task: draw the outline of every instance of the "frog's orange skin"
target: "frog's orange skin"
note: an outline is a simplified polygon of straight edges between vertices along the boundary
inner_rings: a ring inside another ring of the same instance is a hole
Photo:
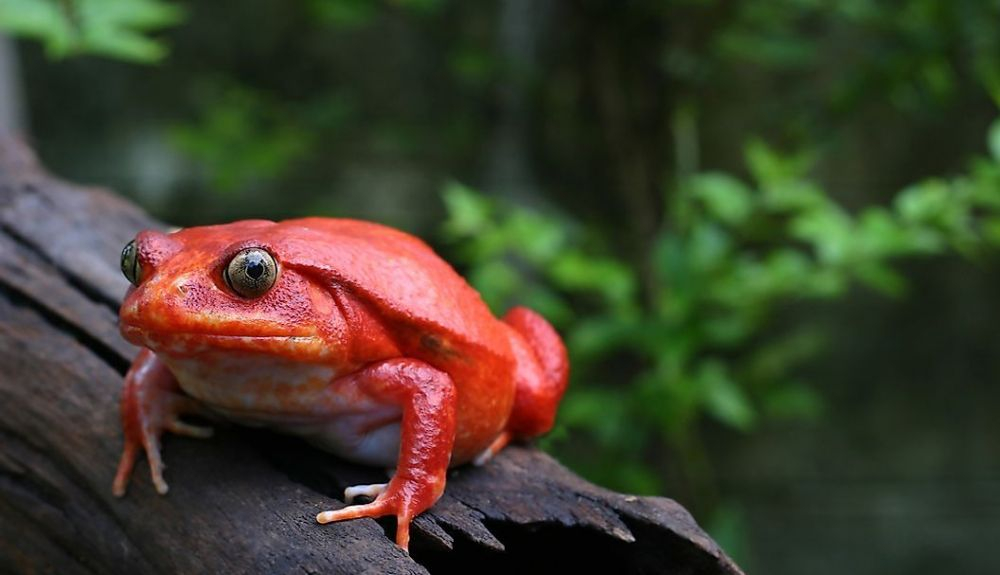
[[[180,414],[201,413],[298,434],[346,459],[397,468],[388,484],[348,488],[347,500],[359,494],[376,496],[372,503],[319,513],[320,523],[360,517],[397,516],[397,545],[407,548],[411,518],[432,506],[443,492],[447,467],[471,461],[484,462],[513,438],[541,435],[550,429],[569,374],[566,351],[558,335],[542,317],[525,308],[514,308],[500,321],[492,315],[477,293],[423,242],[398,230],[356,220],[311,218],[281,222],[245,221],[217,226],[184,229],[168,235],[146,230],[135,239],[141,280],[130,289],[119,312],[123,337],[143,348],[126,377],[121,406],[125,444],[113,491],[122,496],[140,449],[146,452],[155,486],[165,494],[158,440],[163,431],[203,437],[211,431],[179,421]],[[241,298],[225,283],[222,270],[237,252],[249,247],[263,248],[276,260],[279,272],[273,287],[257,298]]]

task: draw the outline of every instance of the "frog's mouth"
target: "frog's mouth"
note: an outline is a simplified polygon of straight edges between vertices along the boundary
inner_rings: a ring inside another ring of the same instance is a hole
[[[288,357],[301,361],[315,360],[320,362],[328,356],[330,349],[319,335],[311,334],[280,334],[270,335],[250,334],[246,335],[203,332],[171,332],[151,330],[135,325],[123,323],[120,327],[121,333],[126,340],[135,345],[149,348],[156,352],[181,356],[198,355],[208,352],[225,350]]]

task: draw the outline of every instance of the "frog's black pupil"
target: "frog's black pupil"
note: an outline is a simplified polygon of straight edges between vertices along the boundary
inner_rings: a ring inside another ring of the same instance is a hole
[[[247,258],[245,270],[247,276],[254,280],[260,279],[264,274],[266,270],[260,255],[252,255]]]

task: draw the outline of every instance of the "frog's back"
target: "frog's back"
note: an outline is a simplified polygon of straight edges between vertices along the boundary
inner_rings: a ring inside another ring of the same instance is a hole
[[[297,268],[305,268],[345,286],[394,322],[409,324],[426,334],[441,336],[454,346],[480,346],[506,354],[504,327],[492,314],[477,292],[424,242],[410,234],[382,225],[358,220],[325,218],[304,218],[277,223],[272,231],[274,239],[281,242],[283,259]]]

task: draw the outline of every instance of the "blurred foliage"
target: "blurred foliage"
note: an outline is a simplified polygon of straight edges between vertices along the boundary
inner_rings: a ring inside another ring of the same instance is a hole
[[[167,53],[165,45],[150,35],[150,33],[178,23],[182,18],[182,11],[177,5],[158,0],[0,0],[0,28],[12,33],[37,39],[44,43],[48,54],[55,59],[82,54],[94,54],[143,63],[160,61]]]
[[[308,4],[313,14],[319,21],[342,28],[357,28],[371,23],[379,14],[380,10],[384,5],[389,4],[419,12],[431,13],[441,6],[444,0],[394,0],[387,2],[381,2],[370,0],[309,0]]]
[[[783,155],[757,140],[745,150],[753,185],[726,174],[706,172],[690,176],[670,197],[670,207],[650,255],[654,281],[647,302],[642,296],[638,269],[611,255],[601,241],[564,214],[548,215],[489,199],[460,184],[450,184],[443,194],[449,215],[443,229],[468,270],[467,276],[497,313],[518,303],[532,306],[551,319],[564,334],[572,358],[573,382],[561,412],[560,423],[577,441],[583,435],[593,447],[582,453],[565,452],[574,465],[602,482],[628,490],[655,493],[663,490],[662,473],[643,462],[664,460],[648,453],[667,446],[694,470],[701,464],[699,425],[705,416],[739,432],[749,432],[766,420],[815,418],[822,413],[823,402],[796,370],[823,348],[823,334],[806,320],[774,328],[779,309],[797,301],[842,299],[854,282],[891,296],[902,294],[906,284],[892,265],[898,259],[956,251],[970,256],[1000,242],[1000,157],[976,160],[969,175],[949,180],[928,180],[902,190],[889,207],[872,206],[852,215],[809,178],[812,154]]]
[[[254,185],[265,185],[276,180],[312,147],[312,132],[302,119],[294,117],[278,102],[272,102],[258,92],[239,86],[219,88],[219,95],[208,102],[196,123],[174,126],[169,133],[170,140],[176,148],[195,160],[204,171],[212,188],[223,194]],[[338,116],[335,106],[326,105],[326,109]]]

